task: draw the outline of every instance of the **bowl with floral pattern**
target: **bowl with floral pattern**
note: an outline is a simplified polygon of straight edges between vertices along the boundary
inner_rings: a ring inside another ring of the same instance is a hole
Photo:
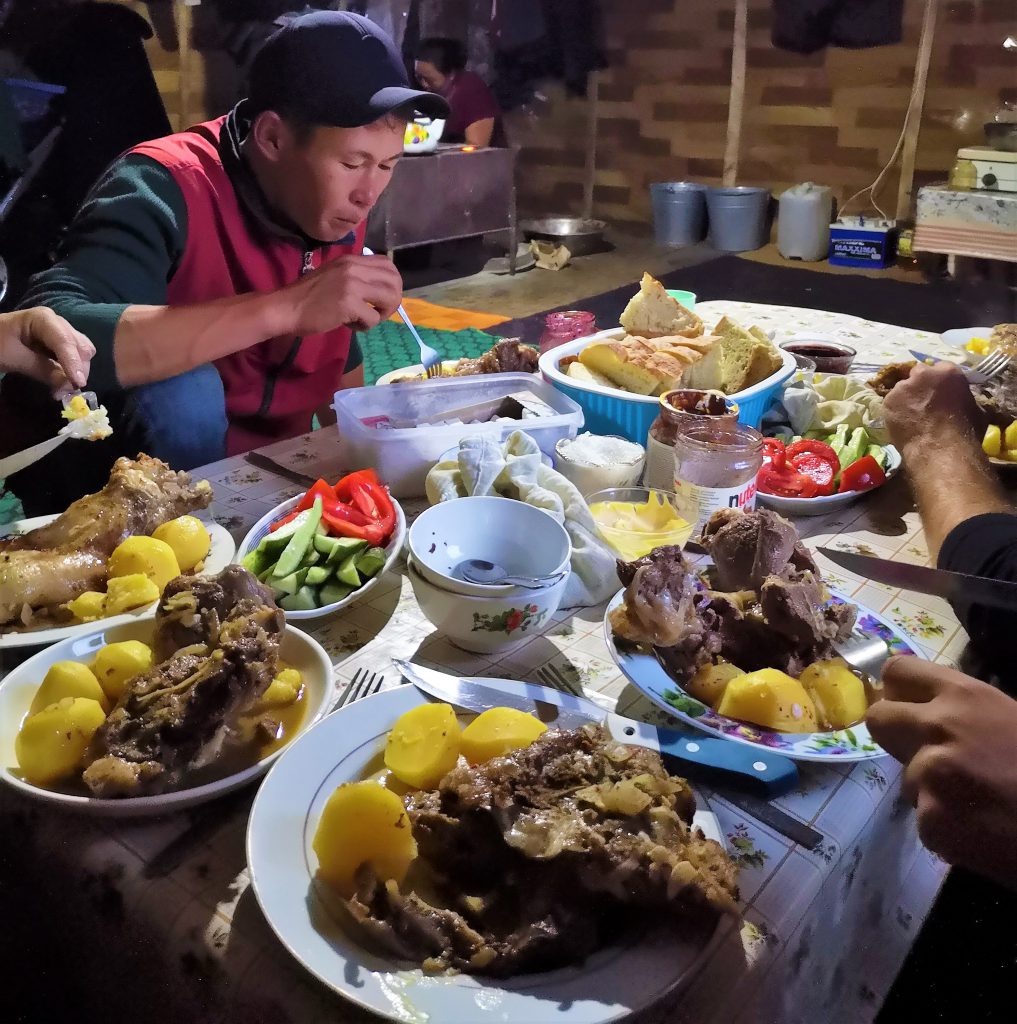
[[[675,717],[707,733],[765,750],[776,751],[792,759],[822,763],[862,761],[887,756],[885,751],[873,740],[864,721],[842,730],[808,733],[780,733],[755,724],[725,716],[688,694],[665,668],[650,647],[617,642],[610,625],[609,614],[622,603],[625,591],[620,591],[608,604],[604,621],[605,641],[617,666],[630,682],[653,703]],[[908,642],[902,632],[886,619],[855,602],[859,615],[854,628],[854,637],[860,640],[879,638],[887,645],[888,654],[922,656]],[[844,604],[848,599],[831,590],[831,602]]]

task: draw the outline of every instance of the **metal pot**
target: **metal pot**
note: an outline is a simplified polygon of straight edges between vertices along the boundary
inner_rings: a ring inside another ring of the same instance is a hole
[[[984,124],[984,131],[988,145],[994,149],[1009,152],[1017,152],[1017,122],[989,122]]]
[[[525,238],[551,241],[557,245],[565,245],[573,257],[585,255],[602,249],[604,245],[603,233],[608,225],[603,221],[566,217],[549,217],[522,221],[520,226]]]

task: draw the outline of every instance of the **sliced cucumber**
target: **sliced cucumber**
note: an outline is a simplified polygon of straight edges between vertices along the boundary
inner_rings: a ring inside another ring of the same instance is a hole
[[[299,568],[305,555],[312,544],[316,528],[321,519],[322,503],[320,498],[316,498],[307,518],[292,534],[276,565],[274,574],[277,578],[287,576]]]
[[[376,546],[358,555],[356,562],[357,569],[362,576],[369,579],[376,575],[383,567],[387,559],[385,550]]]
[[[335,572],[337,579],[341,582],[355,589],[361,586],[361,580],[356,565],[358,554],[351,554],[344,560],[339,565]]]
[[[309,568],[304,581],[307,586],[320,586],[325,583],[332,575],[332,570],[326,566],[315,565]]]
[[[279,603],[281,608],[288,611],[304,611],[313,610],[319,607],[317,592],[313,587],[303,586],[297,592],[281,599]]]
[[[260,542],[258,548],[267,552],[278,555],[288,544],[293,535],[311,516],[311,510],[304,510],[292,520],[273,532],[266,535]]]
[[[340,537],[327,537],[317,536],[314,541],[315,550],[328,557],[328,563],[334,565],[352,554],[357,553],[367,548],[367,542],[359,539]]]
[[[294,594],[304,585],[308,569],[301,569],[281,578],[274,576],[269,581],[274,590],[280,592],[285,595],[290,595]]]
[[[259,578],[263,573],[271,568],[275,558],[268,552],[259,547],[248,553],[242,560],[242,566]]]
[[[348,586],[342,583],[336,581],[332,581],[323,585],[320,590],[319,595],[320,605],[322,607],[336,603],[343,600],[354,592],[354,588]]]

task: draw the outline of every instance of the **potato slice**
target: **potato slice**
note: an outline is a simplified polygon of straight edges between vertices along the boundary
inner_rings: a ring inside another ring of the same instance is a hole
[[[743,670],[728,662],[721,662],[714,664],[709,664],[702,667],[695,673],[685,686],[686,691],[693,697],[713,708],[717,707],[729,682],[733,679],[744,674]]]
[[[753,723],[775,731],[787,733],[805,733],[818,731],[818,718],[813,702],[799,681],[778,670],[767,668],[743,675],[729,681],[717,710],[719,714]]]
[[[145,536],[132,536],[124,540],[111,554],[107,564],[109,578],[125,577],[140,573],[155,584],[160,594],[170,580],[180,575],[180,567],[172,547],[164,541]]]
[[[379,879],[401,882],[417,853],[410,822],[400,797],[374,781],[363,781],[339,786],[327,801],[311,845],[318,859],[318,876],[347,896],[354,895],[356,871],[364,864],[369,864]]]
[[[19,767],[27,780],[37,785],[46,786],[72,775],[83,767],[82,762],[95,731],[102,725],[106,716],[98,701],[81,697],[68,697],[25,719],[15,741],[15,753]]]
[[[105,615],[112,616],[146,605],[158,600],[161,592],[158,586],[144,574],[137,573],[108,579],[105,606]]]
[[[496,707],[483,712],[465,727],[462,733],[461,746],[462,754],[471,765],[482,763],[513,750],[527,747],[547,729],[546,725],[530,714],[509,707]]]
[[[180,571],[191,570],[207,557],[211,544],[210,534],[200,520],[190,515],[184,515],[161,525],[153,532],[152,537],[169,545],[175,554]]]
[[[105,616],[107,613],[105,609],[106,595],[100,592],[92,591],[86,591],[66,604],[65,608],[80,622],[94,621]]]
[[[73,661],[60,661],[50,667],[30,706],[30,715],[34,715],[51,705],[67,697],[81,697],[95,700],[101,705],[103,712],[108,714],[111,703],[96,677],[88,666],[82,663]]]
[[[864,684],[843,659],[834,658],[813,663],[802,672],[799,680],[814,702],[819,720],[825,728],[836,729],[846,728],[860,721],[865,715],[868,705]]]
[[[438,703],[421,705],[403,714],[397,721],[388,735],[384,756],[385,765],[400,781],[417,788],[434,788],[455,765],[460,752],[461,732],[454,708],[447,704]]]
[[[123,694],[129,681],[149,670],[153,664],[153,652],[149,646],[139,641],[132,640],[108,644],[99,650],[92,668],[103,690],[112,702],[116,703]]]

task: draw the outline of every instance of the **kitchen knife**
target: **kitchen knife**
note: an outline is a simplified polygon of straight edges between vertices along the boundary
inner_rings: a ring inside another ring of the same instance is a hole
[[[910,564],[830,548],[818,547],[820,553],[848,571],[867,579],[890,586],[939,597],[949,601],[957,599],[1012,610],[1017,609],[1017,583]]]
[[[254,451],[245,453],[244,458],[249,464],[261,469],[268,471],[309,488],[316,482],[316,478],[310,476],[289,468],[258,452]]]
[[[789,791],[798,783],[797,766],[788,758],[694,731],[663,729],[607,712],[591,701],[522,681],[516,694],[484,685],[481,680],[463,679],[398,660],[393,662],[407,680],[428,695],[473,712],[482,712],[494,707],[510,707],[535,715],[547,725],[561,729],[573,729],[592,722],[603,725],[617,742],[646,747],[659,753],[667,771],[690,778],[740,789],[768,799]]]
[[[951,360],[938,357],[923,353],[913,350],[909,350],[910,354],[919,362],[929,365],[935,365],[939,363],[947,362],[957,367],[968,379],[969,383],[977,385],[986,384],[989,378],[986,375],[966,366]]]

